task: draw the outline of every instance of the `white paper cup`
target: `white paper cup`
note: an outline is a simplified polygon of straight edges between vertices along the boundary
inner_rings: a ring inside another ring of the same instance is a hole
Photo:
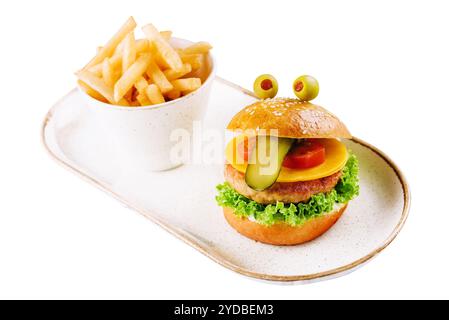
[[[205,60],[204,68],[195,75],[202,78],[203,84],[198,90],[178,99],[154,106],[136,107],[125,107],[106,104],[91,97],[79,88],[93,119],[107,134],[115,148],[117,158],[121,161],[140,170],[153,171],[161,171],[174,168],[182,164],[184,160],[174,159],[171,155],[172,148],[176,145],[178,149],[180,141],[171,141],[170,137],[175,130],[181,129],[189,133],[192,137],[193,122],[202,120],[207,108],[211,88],[215,74],[215,61],[210,53]],[[192,42],[174,37],[171,41],[174,47],[181,48],[188,46]]]

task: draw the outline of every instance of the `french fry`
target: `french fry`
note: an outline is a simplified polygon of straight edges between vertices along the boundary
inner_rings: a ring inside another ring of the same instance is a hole
[[[143,94],[139,93],[136,98],[140,105],[142,106],[146,106],[151,105],[151,102],[145,93]]]
[[[77,76],[79,80],[80,80],[86,84],[91,88],[100,94],[105,98],[106,98],[109,103],[113,104],[120,99],[114,99],[113,89],[106,85],[106,84],[102,79],[98,77],[86,70],[81,70],[76,73]]]
[[[126,36],[117,46],[114,51],[113,56],[112,54],[112,58],[116,56],[118,56],[122,57],[123,51],[124,43],[126,39]]]
[[[117,102],[117,105],[122,106],[128,106],[131,104],[125,99],[123,98]]]
[[[137,89],[140,94],[145,94],[145,91],[148,86],[148,82],[143,76],[139,78],[134,85],[136,89]]]
[[[149,47],[149,41],[146,39],[138,39],[140,40],[135,40],[136,54],[140,54],[144,52],[148,51]],[[119,44],[115,50],[113,55],[112,58],[118,57],[122,58],[123,54],[123,50],[126,40],[126,36],[125,39]]]
[[[171,39],[172,35],[172,31],[160,31],[161,36],[167,41],[169,41]]]
[[[126,36],[123,46],[122,69],[122,73],[125,73],[128,68],[135,62],[137,53],[136,48],[135,37],[133,31]]]
[[[154,56],[155,56],[155,60],[156,64],[161,68],[159,69],[166,71],[164,70],[170,69],[170,67],[160,55],[156,50],[153,50]]]
[[[149,50],[149,41],[146,39],[138,39],[140,40],[136,40],[136,50],[137,54],[141,54]]]
[[[181,53],[186,54],[207,54],[212,48],[212,46],[207,42],[198,42],[186,48],[180,50]]]
[[[158,104],[166,102],[158,86],[154,84],[150,84],[146,89],[146,94],[148,98],[151,102],[153,104]]]
[[[79,85],[84,91],[85,92],[93,98],[102,102],[107,103],[108,103],[107,99],[106,99],[99,93],[87,85],[87,84],[80,80],[78,80],[78,83]]]
[[[183,63],[187,63],[191,65],[193,71],[201,68],[203,63],[203,55],[201,54],[182,54],[181,57]]]
[[[114,52],[116,48],[119,44],[126,36],[128,34],[135,29],[137,25],[133,17],[130,17],[114,36],[110,39],[107,43],[97,54],[85,67],[84,69],[87,69],[93,66],[102,62],[106,57],[111,57]]]
[[[185,92],[191,92],[197,90],[201,85],[201,80],[198,78],[189,78],[185,79],[179,79],[172,81],[172,84],[174,88],[184,93]]]
[[[95,66],[88,69],[89,72],[98,77],[102,77],[102,70],[103,66],[102,64],[99,64],[95,65]]]
[[[181,91],[177,90],[178,89],[173,89],[173,90],[167,93],[166,96],[168,99],[172,100],[179,99],[177,98],[181,97]]]
[[[115,101],[119,101],[133,86],[136,81],[146,72],[151,61],[151,54],[142,54],[136,61],[121,77],[116,83],[114,87],[113,97]]]
[[[173,88],[172,84],[168,81],[164,73],[163,73],[155,62],[151,62],[147,71],[147,76],[148,74],[149,79],[151,79],[153,83],[157,85],[162,93],[163,94],[164,94],[172,90]]]
[[[182,69],[178,70],[168,69],[164,71],[164,74],[166,78],[170,81],[180,78],[184,76],[192,71],[192,68],[190,64],[186,63],[185,65],[184,63]]]
[[[122,60],[122,56],[121,54],[119,55],[115,55],[108,59],[111,66],[114,70],[120,69],[121,68]],[[95,75],[99,77],[102,77],[103,67],[103,65],[104,64],[100,63],[88,69],[88,71]]]
[[[182,68],[182,63],[181,59],[178,54],[162,36],[158,31],[152,24],[148,24],[142,28],[142,29],[148,40],[153,43],[158,55],[171,69],[178,70]]]
[[[113,87],[116,80],[117,80],[116,75],[116,73],[112,67],[112,66],[108,57],[103,61],[102,66],[102,72],[103,80],[107,86],[111,87],[112,88]]]
[[[118,69],[122,68],[123,52],[124,51],[116,51],[112,57],[110,59],[110,63],[113,69]],[[149,41],[146,39],[140,39],[136,41],[136,52],[137,54],[141,54],[149,50]],[[101,63],[89,68],[89,71],[97,76],[101,77],[102,75],[102,65]],[[120,46],[116,48],[118,49],[121,46],[119,45]]]

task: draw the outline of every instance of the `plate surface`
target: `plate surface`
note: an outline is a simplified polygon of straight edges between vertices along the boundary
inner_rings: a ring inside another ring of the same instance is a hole
[[[364,264],[385,248],[396,237],[406,220],[410,203],[409,189],[403,176],[394,163],[378,149],[356,138],[343,141],[359,158],[361,195],[350,203],[344,215],[333,228],[321,237],[307,244],[291,247],[278,247],[261,244],[243,237],[228,226],[222,214],[222,209],[215,204],[215,186],[223,181],[222,165],[186,165],[170,171],[156,173],[142,172],[116,160],[113,142],[95,126],[77,91],[72,90],[50,110],[44,122],[42,131],[44,144],[51,156],[65,167],[111,195],[129,207],[137,211],[226,268],[247,276],[264,280],[288,282],[320,280],[345,274]],[[202,130],[224,128],[235,113],[255,100],[251,93],[225,80],[217,78],[213,85],[209,107]]]

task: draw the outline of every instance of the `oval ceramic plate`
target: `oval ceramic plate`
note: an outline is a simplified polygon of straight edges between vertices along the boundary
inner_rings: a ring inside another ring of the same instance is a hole
[[[95,126],[77,91],[73,89],[49,111],[43,126],[43,137],[45,146],[52,157],[65,167],[145,216],[216,262],[227,268],[246,276],[269,281],[298,282],[317,280],[343,275],[366,263],[390,244],[400,231],[407,218],[410,202],[410,195],[406,181],[396,165],[378,149],[356,138],[343,141],[358,157],[360,164],[360,196],[351,202],[342,218],[323,236],[307,244],[290,247],[277,247],[258,243],[243,237],[228,226],[219,207],[215,203],[215,186],[223,181],[222,165],[186,165],[170,171],[155,173],[146,172],[117,161],[115,156],[118,152],[110,138]],[[255,100],[251,93],[218,77],[213,85],[209,107],[202,130],[224,128],[233,115],[242,108]]]

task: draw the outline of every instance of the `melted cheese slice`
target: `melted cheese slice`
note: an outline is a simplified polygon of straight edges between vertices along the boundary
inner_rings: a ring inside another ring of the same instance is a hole
[[[325,147],[326,155],[325,162],[318,166],[306,169],[290,169],[283,166],[276,182],[292,182],[316,180],[333,174],[343,169],[348,159],[348,152],[345,145],[337,139],[317,139]],[[225,155],[227,162],[240,172],[245,173],[247,165],[242,158],[239,151],[237,153],[237,147],[244,145],[240,143],[243,142],[244,136],[242,135],[235,138],[228,143],[225,151]]]

